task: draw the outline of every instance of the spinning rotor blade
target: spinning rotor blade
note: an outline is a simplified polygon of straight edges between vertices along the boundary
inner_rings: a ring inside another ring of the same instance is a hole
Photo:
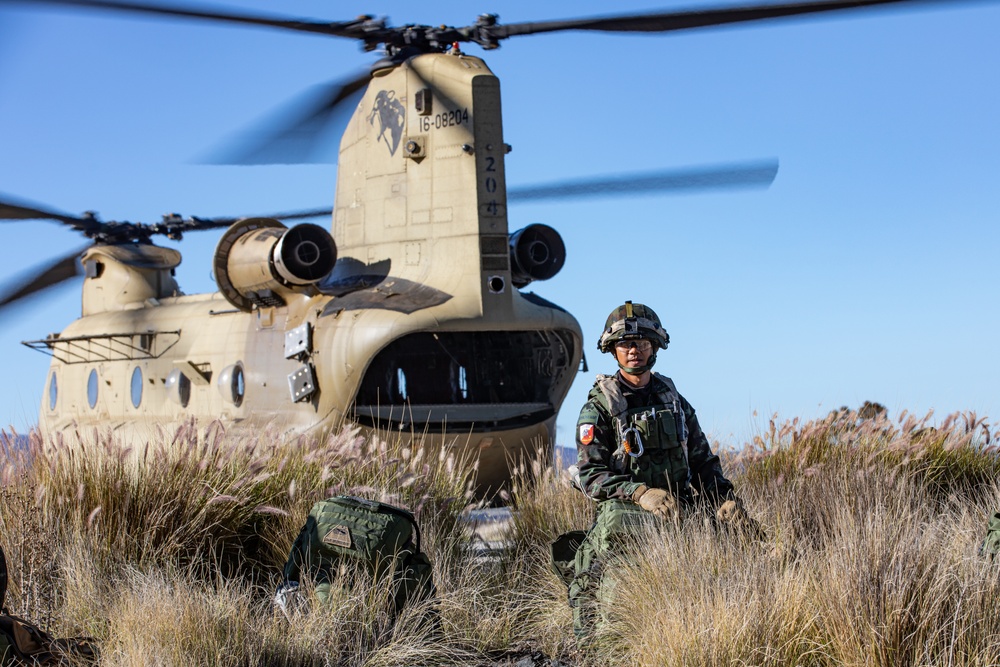
[[[508,188],[507,197],[510,203],[530,201],[603,197],[659,193],[679,193],[745,187],[769,187],[778,172],[778,160],[768,161],[709,167],[678,169],[582,179],[541,185]]]
[[[15,204],[0,199],[0,220],[55,220],[72,226],[89,238],[101,243],[151,242],[150,237],[160,235],[179,240],[187,232],[225,228],[246,217],[270,217],[282,220],[306,219],[332,215],[330,208],[280,213],[267,216],[233,216],[206,218],[193,216],[185,218],[177,214],[164,215],[161,221],[156,223],[104,222],[98,220],[93,214],[80,218],[31,205]]]
[[[85,248],[80,248],[52,263],[32,272],[29,277],[14,281],[3,289],[0,299],[0,310],[26,297],[75,277],[82,275],[82,269],[80,265],[79,258]]]
[[[91,9],[141,13],[267,27],[363,40],[369,50],[382,42],[397,49],[408,45],[441,51],[453,42],[476,42],[488,49],[498,46],[498,41],[513,36],[572,30],[615,32],[664,32],[732,24],[836,11],[860,9],[891,5],[954,4],[961,0],[820,0],[812,2],[773,3],[603,17],[498,24],[494,15],[482,15],[474,26],[461,27],[412,25],[396,28],[386,26],[383,20],[364,15],[353,21],[331,22],[283,18],[159,3],[153,4],[129,2],[122,0],[34,0],[35,4],[73,6]],[[7,3],[26,3],[32,0],[0,0]]]
[[[369,17],[363,17],[353,21],[341,22],[329,22],[294,19],[204,9],[159,3],[137,3],[114,0],[34,0],[34,4],[42,4],[72,6],[91,9],[138,13],[259,26],[334,36],[357,38],[361,36]],[[2,2],[23,4],[33,0],[0,0]]]
[[[8,202],[0,200],[0,220],[51,220],[58,221],[85,232],[100,224],[93,218],[79,217],[41,208]]]
[[[201,218],[191,218],[189,227],[182,231],[198,231],[228,227],[241,220],[252,217],[272,218],[281,221],[297,220],[331,216],[333,212],[332,207],[260,215],[251,215],[231,217]]]
[[[481,15],[474,25],[463,27],[416,25],[390,27],[381,19],[364,16],[352,21],[328,22],[287,18],[163,3],[142,3],[119,0],[0,0],[0,4],[24,3],[53,5],[231,23],[358,39],[370,50],[383,43],[389,53],[403,57],[413,53],[442,52],[455,42],[475,42],[487,49],[498,47],[500,41],[513,36],[573,30],[612,32],[665,32],[783,18],[828,12],[892,6],[945,4],[946,0],[828,0],[709,8],[684,11],[563,20],[499,24],[495,15]],[[288,164],[316,161],[317,141],[340,108],[350,108],[367,83],[369,76],[364,74],[325,86],[308,94],[306,102],[298,102],[295,106],[202,160],[217,164]],[[952,5],[961,0],[947,0]]]
[[[330,207],[310,210],[282,213],[269,215],[263,217],[268,217],[284,221],[288,220],[305,219],[321,217],[328,217],[332,215],[333,211]]]
[[[203,162],[214,164],[250,165],[257,164],[302,164],[316,161],[321,144],[318,139],[327,129],[336,124],[336,113],[341,110],[353,110],[362,96],[372,75],[366,70],[347,79],[317,86],[287,106],[285,110],[231,141],[227,147],[211,152]],[[345,128],[348,119],[344,118]]]
[[[769,187],[776,176],[778,169],[778,160],[774,159],[730,165],[645,172],[611,176],[593,177],[539,185],[511,187],[507,189],[508,203],[549,200],[613,197],[629,195],[664,193],[682,193],[733,188]],[[329,208],[265,216],[281,220],[288,220],[330,216],[334,212]]]
[[[350,115],[359,102],[372,75],[366,70],[346,79],[316,86],[266,121],[232,139],[226,147],[210,152],[200,163],[224,165],[299,164],[322,162],[325,144],[322,140],[325,135],[334,133],[334,128],[345,129]],[[413,69],[413,74],[425,87],[430,88],[446,109],[458,108],[459,104]]]
[[[666,32],[797,16],[825,12],[871,8],[888,5],[954,4],[956,0],[822,0],[818,2],[797,2],[793,3],[752,5],[649,14],[643,14],[584,19],[513,23],[493,26],[486,29],[496,39],[504,39],[512,36],[571,30],[614,32]]]

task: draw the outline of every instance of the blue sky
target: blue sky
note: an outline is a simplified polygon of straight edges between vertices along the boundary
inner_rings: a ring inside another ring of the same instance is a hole
[[[583,327],[590,372],[578,376],[559,418],[558,441],[570,445],[577,412],[597,371],[611,372],[614,364],[596,351],[596,338],[608,312],[627,298],[650,305],[661,315],[673,341],[656,365],[696,407],[704,428],[725,444],[738,443],[771,413],[807,418],[870,399],[910,412],[970,410],[1000,416],[1000,376],[997,251],[1000,239],[1000,2],[954,2],[945,7],[876,12],[657,36],[568,33],[513,38],[483,56],[502,82],[509,185],[654,169],[777,157],[781,168],[770,190],[512,205],[510,228],[541,221],[560,230],[569,253],[560,275],[528,288],[574,312]],[[250,29],[0,5],[0,192],[76,214],[94,208],[106,219],[153,221],[168,211],[201,216],[256,214],[332,204],[336,165],[233,167],[197,165],[192,160],[312,85],[352,73],[373,60],[350,41]],[[466,1],[337,3],[289,0],[279,5],[286,15],[338,20],[364,13],[389,16],[393,23],[467,24],[487,10],[510,22],[704,6],[707,2],[493,2],[472,8]],[[22,428],[34,423],[49,358],[18,344],[60,330],[80,313],[76,284],[4,313],[0,339],[7,379],[0,386],[0,422]],[[0,229],[3,280],[83,243],[53,223],[8,223]],[[185,239],[179,281],[187,293],[213,290],[209,262],[219,233],[206,233]],[[247,0],[222,6],[269,12],[279,4]]]

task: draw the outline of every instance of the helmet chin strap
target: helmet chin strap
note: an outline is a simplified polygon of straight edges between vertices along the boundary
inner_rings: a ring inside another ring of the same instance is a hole
[[[625,373],[638,376],[650,370],[654,365],[656,361],[655,351],[650,357],[647,364],[643,366],[634,367],[626,366],[619,361],[618,364],[621,370]]]

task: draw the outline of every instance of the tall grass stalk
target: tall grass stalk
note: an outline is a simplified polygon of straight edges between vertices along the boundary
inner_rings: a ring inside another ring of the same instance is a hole
[[[58,634],[89,634],[100,640],[107,665],[501,665],[538,651],[569,665],[1000,665],[1000,566],[977,555],[987,515],[1000,507],[1000,467],[988,423],[972,414],[949,416],[932,429],[928,418],[867,419],[845,410],[818,421],[777,423],[726,457],[725,466],[746,505],[769,534],[763,544],[743,544],[716,530],[705,514],[691,513],[678,528],[662,528],[639,536],[606,570],[615,596],[602,610],[606,622],[590,643],[577,647],[564,585],[549,568],[549,544],[558,534],[592,524],[594,504],[573,487],[561,468],[528,461],[520,465],[509,495],[512,517],[493,530],[506,549],[487,555],[468,536],[474,462],[461,459],[460,448],[429,451],[347,429],[324,442],[282,439],[276,434],[232,437],[217,424],[165,434],[139,451],[118,443],[112,433],[77,434],[79,445],[32,436],[27,452],[9,452],[1,470],[0,534],[13,570],[8,606]],[[272,611],[270,601],[292,542],[314,501],[340,492],[384,500],[412,509],[420,522],[424,548],[434,564],[436,600],[412,604],[394,621],[385,609],[385,590],[363,586],[336,592],[332,604],[314,600],[289,619]]]

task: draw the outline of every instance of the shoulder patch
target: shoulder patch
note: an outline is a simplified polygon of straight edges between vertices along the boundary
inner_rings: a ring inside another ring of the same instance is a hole
[[[594,440],[595,428],[595,424],[581,424],[579,426],[578,439],[581,445],[588,445]]]

